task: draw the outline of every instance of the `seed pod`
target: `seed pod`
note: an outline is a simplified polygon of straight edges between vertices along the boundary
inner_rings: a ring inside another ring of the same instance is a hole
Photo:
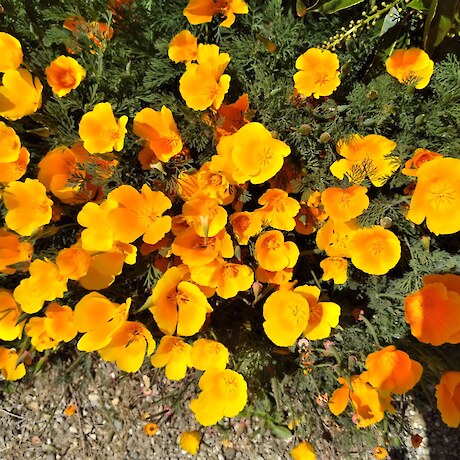
[[[318,140],[319,143],[325,144],[329,142],[331,138],[330,134],[327,132],[325,132],[321,134]]]
[[[299,130],[301,135],[304,136],[309,136],[311,133],[311,126],[307,124],[302,124]]]

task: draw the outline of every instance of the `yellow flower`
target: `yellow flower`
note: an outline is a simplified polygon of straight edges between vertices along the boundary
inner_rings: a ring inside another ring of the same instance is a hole
[[[174,156],[181,152],[183,145],[180,135],[171,111],[166,106],[162,106],[161,111],[158,112],[150,108],[145,108],[136,114],[133,125],[133,130],[136,135],[140,137],[148,140],[150,149],[154,152],[157,158],[162,162],[167,162]]]
[[[290,454],[293,460],[316,460],[316,454],[315,449],[313,445],[307,441],[303,441],[290,451]]]
[[[41,317],[31,317],[28,321],[24,329],[25,334],[30,337],[32,346],[39,352],[50,349],[55,349],[60,342],[50,337],[45,328],[45,318]]]
[[[33,245],[26,241],[21,241],[19,236],[6,230],[0,228],[0,273],[9,274],[7,275],[13,274],[17,271],[24,271],[28,269],[33,251]]]
[[[351,261],[354,266],[368,274],[377,275],[383,275],[396,266],[401,256],[401,245],[396,235],[391,231],[380,226],[375,226],[371,228],[360,229],[356,231],[349,246],[349,250],[351,254]]]
[[[33,78],[28,70],[21,68],[17,70],[9,70],[5,72],[2,78],[2,85],[0,85],[0,116],[10,120],[16,120],[28,115],[35,113],[41,106],[42,102],[42,91],[43,87],[38,77]]]
[[[0,121],[0,163],[9,163],[18,160],[21,148],[20,140],[16,133],[14,129],[6,125],[4,122]]]
[[[148,423],[144,426],[143,430],[146,435],[150,436],[154,436],[158,431],[158,425],[154,423]]]
[[[117,122],[113,113],[111,104],[107,102],[96,104],[92,111],[85,113],[82,118],[79,125],[79,134],[83,142],[84,147],[90,154],[99,153],[108,153],[114,150],[118,151],[122,150],[124,143],[124,138],[127,131],[126,128],[128,117],[123,114]]]
[[[248,14],[248,6],[244,0],[189,0],[189,2],[183,13],[187,18],[190,23],[194,25],[206,23],[211,21],[213,16],[218,14],[226,18],[220,25],[224,27],[229,27],[235,22],[235,14]]]
[[[135,372],[139,370],[143,362],[146,355],[149,356],[153,353],[156,345],[151,333],[142,323],[127,321],[119,328],[114,332],[109,343],[104,347],[98,350],[101,357],[106,361],[110,361],[115,362],[120,369],[126,372]]]
[[[284,158],[290,154],[291,150],[289,146],[278,139],[274,139],[269,131],[261,123],[251,122],[239,129],[238,132],[231,136],[224,137],[219,143],[228,142],[224,140],[230,137],[233,139],[233,147],[231,157],[236,167],[247,175],[252,184],[261,184],[274,176],[283,166]],[[251,155],[247,154],[251,151]]]
[[[75,247],[65,248],[59,252],[56,258],[56,264],[61,275],[73,280],[77,280],[86,275],[91,264],[91,256],[89,252],[81,248]]]
[[[190,354],[192,366],[199,370],[205,371],[208,370],[221,370],[225,369],[229,359],[229,353],[227,348],[219,342],[203,338],[200,338],[194,342]]]
[[[333,221],[337,222],[346,222],[361,215],[369,206],[369,199],[367,195],[367,188],[359,185],[355,185],[345,189],[332,187],[325,189],[321,195],[321,201],[325,211]]]
[[[337,145],[337,152],[345,158],[335,161],[330,167],[331,173],[336,177],[342,180],[346,175],[352,183],[360,184],[367,176],[373,185],[377,187],[383,186],[391,175],[397,170],[400,164],[399,157],[390,154],[396,147],[396,143],[380,135],[372,134],[363,137],[359,134],[355,134],[347,140],[341,139]]]
[[[195,430],[196,431],[188,431],[182,432],[179,438],[179,444],[181,448],[191,455],[196,455],[199,449],[201,441],[201,436],[199,432]]]
[[[293,345],[298,338],[307,326],[310,314],[308,301],[300,293],[281,290],[270,295],[265,302],[263,312],[265,321],[263,325],[266,334],[271,341],[279,346],[287,347]]]
[[[245,212],[236,212],[230,215],[229,222],[233,229],[233,233],[237,240],[239,245],[247,245],[250,238],[260,233],[262,229],[262,225],[261,216],[257,214],[249,212],[243,211]]]
[[[442,158],[444,156],[438,153],[433,152],[423,148],[420,148],[415,150],[414,154],[405,164],[404,168],[401,170],[402,174],[413,177],[418,177],[418,169],[424,164],[429,161],[436,159]]]
[[[326,281],[333,279],[334,284],[344,284],[347,280],[347,276],[348,264],[347,260],[342,257],[328,257],[320,262],[320,266],[323,270],[323,274],[322,279]]]
[[[375,459],[381,460],[386,459],[388,455],[388,452],[384,447],[378,446],[373,449],[373,455]]]
[[[247,401],[247,385],[242,375],[232,370],[226,369],[224,370],[209,370],[204,373],[200,379],[199,386],[202,391],[197,398],[190,402],[190,408],[195,415],[198,422],[205,426],[214,425],[224,417],[233,417],[239,414],[245,406]]]
[[[24,363],[18,365],[17,363],[19,356],[14,349],[8,349],[0,346],[0,368],[2,376],[6,380],[17,380],[22,378],[26,374]]]
[[[299,57],[296,62],[296,67],[299,71],[294,76],[295,87],[299,93],[307,97],[313,96],[318,99],[321,96],[328,96],[332,94],[340,84],[339,69],[340,63],[337,55],[328,50],[316,48],[311,48]]]
[[[284,236],[279,230],[272,230],[266,232],[259,236],[255,244],[254,257],[258,263],[263,269],[271,271],[278,271],[287,268],[293,268],[297,262],[300,252],[297,246],[294,242],[284,242]]]
[[[437,235],[440,234],[452,234],[460,231],[460,206],[458,206],[460,199],[460,159],[452,158],[439,158],[425,163],[418,169],[417,176],[417,184],[411,200],[410,208],[406,218],[417,224],[421,224],[425,218],[428,229]]]
[[[27,166],[30,160],[30,155],[28,151],[24,146],[20,150],[18,159],[12,162],[0,163],[0,183],[8,184],[9,182],[16,181],[23,177],[27,170]]]
[[[23,58],[22,48],[20,42],[16,38],[5,32],[0,32],[0,72],[6,72],[10,70],[15,70],[22,64]]]
[[[191,346],[178,337],[177,337],[167,335],[162,337],[159,345],[155,353],[151,358],[152,365],[158,368],[165,367],[165,374],[168,379],[173,380],[180,380],[184,378],[186,374],[187,367],[192,367],[191,357],[190,359]]]
[[[50,64],[45,70],[48,84],[51,86],[52,90],[58,97],[62,97],[70,93],[71,90],[77,88],[86,75],[86,71],[74,58],[66,56],[60,56],[50,63]]]
[[[279,230],[285,230],[289,231],[293,230],[296,224],[294,217],[297,215],[300,209],[300,204],[296,199],[290,198],[284,190],[275,188],[267,190],[259,199],[258,203],[264,206],[263,207],[254,211],[254,214],[260,217],[264,225],[272,227]]]
[[[18,322],[19,317],[21,313],[21,310],[10,291],[4,289],[0,289],[0,339],[6,341],[11,341],[21,337],[24,324],[24,321]]]
[[[460,402],[459,398],[460,390],[460,372],[451,371],[443,374],[438,385],[436,385],[436,391],[437,407],[441,414],[443,422],[447,424],[449,427],[456,428],[460,427]]]
[[[168,51],[168,55],[171,60],[176,63],[181,62],[189,62],[195,59],[197,54],[198,46],[196,37],[188,30],[184,30],[174,36],[169,45]]]
[[[77,334],[77,329],[73,321],[74,312],[69,306],[65,305],[62,306],[55,302],[51,302],[47,307],[45,312],[44,325],[45,330],[49,336],[58,342],[62,341],[67,342],[71,341]]]
[[[426,52],[418,48],[411,48],[409,49],[403,49],[395,50],[387,60],[386,63],[386,69],[390,75],[398,79],[399,82],[406,84],[415,84],[415,88],[422,89],[428,85],[434,68],[434,62],[431,60]]]
[[[359,228],[354,220],[347,222],[336,222],[331,219],[318,230],[316,238],[316,243],[319,249],[324,250],[328,256],[335,257],[351,257],[350,245],[355,233]]]

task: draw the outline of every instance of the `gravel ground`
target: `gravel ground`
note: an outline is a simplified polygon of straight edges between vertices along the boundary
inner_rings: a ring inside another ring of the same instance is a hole
[[[77,371],[67,372],[61,362],[48,367],[43,372],[30,380],[11,384],[0,383],[0,460],[38,459],[51,460],[158,459],[167,460],[193,458],[180,449],[177,440],[182,430],[201,430],[187,406],[195,391],[195,375],[176,383],[165,380],[160,370],[150,370],[148,375],[140,372],[129,376],[118,371],[116,367],[99,360],[81,365],[84,372]],[[257,419],[246,420],[235,418],[223,426],[202,429],[203,439],[197,459],[229,460],[238,459],[263,460],[290,459],[289,452],[296,442],[294,438],[280,439],[261,429]],[[417,450],[413,448],[408,433],[406,448],[391,453],[391,459],[449,460],[460,459],[459,431],[445,428],[437,415],[426,406],[422,408],[425,417],[411,405],[407,411],[411,434],[417,433],[425,439]],[[314,440],[319,460],[352,459],[373,459],[371,452],[357,448],[354,452],[340,453],[340,446],[334,446],[333,440]],[[156,415],[164,410],[167,414],[158,422],[159,430],[154,436],[147,436],[142,429],[147,422],[157,420]],[[66,416],[63,410],[73,402],[78,408],[74,415]],[[171,409],[175,399],[183,402],[175,410]]]

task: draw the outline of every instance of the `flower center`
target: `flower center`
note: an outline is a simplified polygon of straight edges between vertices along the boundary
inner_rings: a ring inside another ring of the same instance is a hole
[[[272,239],[268,239],[266,243],[266,247],[270,250],[275,250],[279,249],[281,245],[280,244],[276,239],[270,238]]]
[[[456,200],[457,195],[453,186],[449,184],[436,184],[436,183],[432,185],[431,189],[428,193],[428,200],[433,207],[437,209],[443,209],[451,207]]]
[[[321,72],[319,71],[315,73],[315,84],[319,85],[323,85],[327,83],[328,81],[328,74],[325,72]]]
[[[76,81],[76,79],[74,75],[69,72],[65,72],[61,77],[61,79],[60,79],[63,86],[68,87],[75,85]]]

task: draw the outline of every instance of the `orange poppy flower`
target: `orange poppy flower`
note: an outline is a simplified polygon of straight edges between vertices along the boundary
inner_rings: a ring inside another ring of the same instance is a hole
[[[293,460],[316,460],[316,454],[315,449],[313,445],[307,441],[302,441],[289,452]]]
[[[229,222],[232,227],[233,231],[239,245],[247,245],[250,238],[260,233],[262,229],[262,224],[261,217],[259,214],[248,212],[236,212],[231,214],[229,218]]]
[[[227,213],[225,209],[218,204],[218,200],[210,198],[203,194],[199,194],[183,204],[182,213],[187,222],[195,231],[199,236],[206,237],[212,237],[217,235],[222,230],[223,230],[227,222]]]
[[[328,220],[318,231],[316,237],[316,243],[319,249],[325,251],[328,256],[343,257],[351,257],[350,243],[359,227],[354,220],[347,222],[336,222],[332,220]]]
[[[174,156],[181,152],[183,145],[182,141],[171,111],[166,106],[162,106],[161,111],[158,112],[150,108],[145,108],[136,114],[134,119],[133,130],[136,135],[140,137],[148,140],[150,149],[153,151],[158,159],[163,162],[167,162]]]
[[[259,199],[258,203],[264,207],[254,210],[255,215],[259,216],[265,226],[269,226],[279,230],[285,230],[290,231],[294,229],[296,223],[294,218],[298,213],[300,209],[300,204],[296,199],[290,198],[284,190],[275,188],[267,190]]]
[[[5,206],[8,212],[4,218],[8,227],[23,236],[30,236],[37,228],[49,223],[52,216],[52,208],[53,202],[47,197],[45,186],[35,179],[27,179],[23,182],[11,181],[4,190],[3,197]]]
[[[0,32],[0,72],[6,72],[10,70],[15,70],[22,64],[23,60],[23,55],[22,48],[20,42],[16,38],[5,32]]]
[[[460,208],[458,204],[460,200],[460,159],[452,158],[440,158],[425,163],[418,169],[417,178],[417,184],[411,200],[409,211],[406,218],[415,223],[420,225],[426,217],[426,224],[429,230],[437,235],[440,234],[452,234],[460,231]]]
[[[407,392],[412,389],[421,378],[423,371],[422,365],[416,361],[412,360],[407,353],[398,350],[392,345],[368,355],[366,359],[367,378],[370,384],[377,389],[397,394],[402,394]]]
[[[138,158],[139,161],[143,170],[151,170],[160,167],[161,163],[158,158],[148,145],[139,151]]]
[[[293,268],[286,268],[282,270],[272,271],[266,270],[259,266],[256,270],[255,275],[256,275],[256,279],[262,283],[267,283],[279,285],[282,285],[291,281],[293,274]]]
[[[108,200],[115,202],[118,206],[109,212],[108,217],[111,226],[114,232],[114,239],[126,243],[131,243],[143,234],[143,241],[149,244],[155,244],[160,240],[170,231],[172,221],[170,216],[163,216],[163,213],[172,206],[171,201],[161,191],[152,191],[145,183],[141,189],[140,193],[131,186],[127,185],[120,186],[108,194]]]
[[[222,370],[226,368],[229,358],[229,354],[228,349],[218,341],[201,338],[195,341],[191,349],[191,353],[190,355],[192,366],[201,371],[212,370]]]
[[[423,276],[422,281],[424,285],[435,283],[442,283],[446,287],[448,291],[453,291],[460,295],[460,275],[458,275],[447,273],[449,274],[432,274]]]
[[[6,341],[11,341],[21,337],[24,324],[24,320],[18,323],[18,320],[21,314],[21,310],[19,306],[16,302],[11,291],[4,289],[0,289],[0,339]]]
[[[235,14],[248,14],[248,6],[244,0],[189,0],[189,2],[183,13],[187,18],[190,23],[194,25],[206,23],[211,21],[213,16],[216,15],[224,16],[226,18],[220,25],[224,27],[229,27],[235,22]]]
[[[61,275],[73,280],[77,280],[86,275],[91,263],[91,256],[89,252],[81,248],[76,247],[64,248],[59,252],[56,258],[56,264]]]
[[[156,345],[151,333],[142,323],[138,322],[127,321],[116,330],[111,337],[110,343],[103,348],[97,350],[104,361],[114,362],[122,370],[126,372],[135,372],[139,370],[143,363],[146,355],[149,356],[153,353]]]
[[[77,38],[80,32],[87,35],[88,39],[92,41],[98,48],[102,48],[104,44],[112,38],[113,34],[113,28],[109,27],[107,23],[97,22],[87,22],[82,16],[70,16],[64,22],[63,27],[72,32],[74,37]],[[81,51],[81,49],[76,41],[72,41],[67,48],[69,53],[73,54],[77,51]],[[94,54],[95,52],[91,46],[90,52]]]
[[[223,73],[230,60],[230,56],[226,53],[220,53],[218,45],[209,45],[199,44],[197,54],[197,63],[188,64],[185,72],[180,80],[179,90],[187,105],[189,107],[195,110],[205,110],[211,106],[216,109],[220,107],[229,88],[231,77]]]
[[[417,177],[418,173],[418,169],[424,164],[429,161],[436,159],[442,158],[444,156],[438,153],[433,152],[423,148],[420,148],[415,151],[413,157],[406,162],[404,168],[400,171],[404,174],[408,176]]]
[[[30,337],[30,341],[32,345],[36,350],[40,352],[51,349],[55,349],[59,343],[58,341],[49,336],[45,328],[44,321],[44,317],[31,317],[27,322],[24,329],[25,334]]]
[[[369,206],[369,199],[367,195],[367,188],[359,185],[355,185],[345,189],[332,187],[325,189],[321,195],[321,201],[325,211],[331,219],[337,222],[346,222],[361,215]]]
[[[259,265],[263,268],[270,271],[275,271],[282,270],[286,268],[293,268],[297,262],[300,253],[296,244],[292,242],[284,242],[284,236],[279,230],[272,230],[264,233],[258,237],[255,245],[254,256]]]
[[[82,118],[79,125],[79,134],[83,142],[84,147],[90,154],[99,153],[108,153],[114,150],[118,151],[122,150],[124,143],[124,138],[127,131],[126,126],[128,119],[126,115],[121,116],[117,123],[113,113],[111,104],[107,102],[96,104],[92,111],[85,113]]]
[[[366,372],[359,375],[351,376],[351,387],[345,378],[339,378],[338,380],[343,386],[333,392],[328,404],[332,413],[337,416],[345,410],[350,399],[355,413],[354,417],[358,428],[365,428],[382,420],[386,410],[394,414],[394,408],[391,404],[391,398],[389,394],[378,390],[372,387],[368,382],[366,378]]]
[[[27,270],[33,253],[33,245],[26,241],[21,241],[18,235],[9,232],[5,229],[0,228],[0,272],[9,275],[14,274],[16,270],[23,271]]]
[[[223,229],[216,236],[204,238],[200,236],[193,230],[188,230],[183,232],[175,238],[171,248],[173,253],[181,258],[182,262],[189,266],[202,265],[207,264],[220,255],[225,258],[231,258],[234,254],[233,244],[230,235]]]
[[[51,86],[53,93],[60,97],[62,97],[70,93],[71,90],[77,88],[81,82],[86,76],[86,71],[74,58],[66,56],[60,56],[50,63],[50,64],[45,70],[45,74],[47,78],[47,82]]]
[[[24,363],[17,364],[19,357],[18,353],[13,349],[8,349],[0,346],[0,368],[2,376],[6,380],[16,380],[20,379],[24,376],[26,372],[25,368]]]
[[[329,96],[335,91],[340,84],[339,71],[340,62],[337,55],[325,49],[311,48],[299,57],[296,61],[296,67],[299,71],[294,76],[295,87],[298,92],[306,97],[313,96],[317,99],[321,96]]]
[[[315,286],[309,286],[305,285],[295,288],[293,292],[300,294],[306,299],[309,305],[309,314],[307,324],[303,333],[306,338],[310,340],[317,340],[327,338],[331,333],[331,328],[338,326],[341,309],[338,304],[331,302],[318,302],[320,293],[320,289]]]
[[[414,84],[416,89],[423,89],[428,85],[434,68],[434,63],[426,52],[418,48],[411,48],[409,49],[403,49],[395,50],[389,57],[386,62],[386,68],[388,73],[392,76],[398,79],[399,82],[406,84]]]
[[[30,277],[22,280],[14,291],[14,298],[20,305],[22,310],[27,313],[34,313],[40,310],[43,306],[45,301],[52,301],[57,298],[61,298],[67,290],[67,279],[59,273],[57,265],[45,258],[45,260],[35,259],[31,264],[29,268]]]
[[[154,436],[158,431],[158,425],[154,423],[150,422],[145,425],[143,429],[144,433],[149,436]]]
[[[179,438],[179,444],[182,449],[191,455],[196,455],[199,449],[202,437],[198,431],[194,430],[195,431],[188,431],[182,432]]]
[[[99,350],[105,347],[110,343],[113,336],[126,322],[132,299],[128,298],[124,304],[118,304],[111,302],[108,298],[97,292],[91,292],[83,297],[76,305],[74,311],[74,323],[78,331],[84,333],[77,345],[78,350],[89,352]]]
[[[77,329],[73,320],[74,312],[68,305],[60,305],[56,302],[52,302],[47,307],[45,312],[44,325],[45,330],[49,336],[58,342],[64,341],[65,342],[70,342],[77,334]]]
[[[323,209],[321,201],[321,193],[317,191],[313,191],[309,196],[306,202],[302,200],[300,203],[301,207],[298,214],[295,218],[296,223],[295,230],[298,233],[304,235],[309,235],[315,232],[321,223],[328,219],[328,214]]]
[[[437,346],[447,343],[460,343],[460,294],[447,288],[445,284],[438,282],[434,282],[428,284],[405,298],[405,321],[410,324],[411,332],[419,341]]]
[[[282,141],[273,138],[270,132],[261,123],[251,122],[239,129],[238,132],[231,136],[233,139],[233,145],[231,157],[237,168],[249,176],[249,179],[252,184],[260,184],[266,181],[272,177],[281,169],[285,157],[289,155],[291,151],[290,147]],[[219,144],[225,142],[230,136],[222,138]],[[246,153],[251,151],[251,156]]]
[[[388,455],[388,451],[384,448],[380,446],[378,446],[373,449],[373,455],[375,459],[381,460],[386,459]]]
[[[192,367],[190,355],[192,347],[180,338],[167,335],[163,336],[155,353],[151,358],[151,362],[154,367],[160,368],[165,367],[165,374],[168,379],[173,380],[180,380],[184,378],[188,367]]]
[[[0,163],[9,163],[18,160],[21,148],[21,142],[14,129],[6,125],[4,122],[0,121]]]
[[[383,186],[391,175],[399,168],[400,162],[399,157],[390,154],[396,147],[396,143],[380,135],[374,134],[363,136],[355,133],[349,140],[340,140],[337,145],[337,152],[345,158],[335,161],[330,167],[331,173],[336,177],[342,180],[346,175],[350,181],[358,184],[362,182],[367,176],[373,185],[377,187]]]
[[[183,62],[189,62],[195,59],[197,55],[198,45],[196,37],[188,30],[183,30],[174,36],[169,45],[168,51],[168,55],[171,60],[176,63]]]
[[[43,87],[38,77],[33,78],[29,71],[20,67],[18,70],[10,70],[4,73],[0,87],[0,116],[10,120],[16,120],[28,115],[35,113],[41,107],[42,101],[42,91]]]
[[[198,397],[190,402],[190,409],[194,414],[197,421],[204,426],[210,426],[215,424],[223,418],[237,416],[243,409],[247,402],[247,384],[242,375],[230,369],[222,370],[207,370],[201,377],[199,381],[199,388],[202,390]]]
[[[238,168],[235,163],[232,157],[232,153],[236,142],[235,135],[229,135],[221,137],[216,147],[217,151],[217,155],[213,155],[211,159],[210,167],[213,171],[217,171],[224,175],[229,183],[233,185],[242,184],[249,180],[249,175]]]
[[[199,191],[200,191],[212,199],[217,199],[218,203],[225,206],[231,203],[235,196],[235,190],[229,183],[225,175],[218,171],[214,171],[210,166],[210,162],[205,162],[196,175],[196,183]],[[196,196],[201,195],[197,191]]]
[[[16,181],[23,177],[27,170],[27,166],[30,161],[30,155],[28,151],[25,147],[22,147],[19,152],[19,156],[16,161],[4,163],[0,163],[0,183],[7,184],[10,182]]]
[[[344,284],[347,280],[347,276],[348,264],[347,260],[342,257],[328,257],[321,261],[320,266],[323,270],[323,274],[322,278],[324,281],[333,280],[335,284]]]
[[[217,112],[216,131],[216,138],[219,142],[220,137],[236,133],[239,129],[250,121],[246,118],[249,108],[248,94],[244,93],[237,101],[231,104],[223,103]]]
[[[438,385],[436,385],[436,391],[435,395],[437,400],[437,407],[441,414],[443,422],[450,427],[457,428],[460,426],[460,402],[459,398],[460,390],[460,372],[452,371],[443,374]]]
[[[186,269],[185,267],[172,267],[166,271],[154,287],[150,300],[152,306],[150,310],[160,330],[165,334],[172,335],[177,330],[177,334],[181,336],[191,336],[198,332],[205,322],[207,314],[213,311],[205,295],[196,285],[184,280]]]
[[[396,235],[391,231],[380,226],[373,226],[375,227],[357,230],[353,237],[349,246],[349,250],[351,255],[351,261],[354,266],[366,273],[374,275],[383,275],[396,266],[401,256],[401,245]]]
[[[294,344],[297,339],[306,328],[310,314],[308,301],[300,293],[289,291],[281,290],[275,292],[269,296],[265,302],[263,312],[265,321],[263,324],[264,330],[269,339],[278,346],[288,347]]]

